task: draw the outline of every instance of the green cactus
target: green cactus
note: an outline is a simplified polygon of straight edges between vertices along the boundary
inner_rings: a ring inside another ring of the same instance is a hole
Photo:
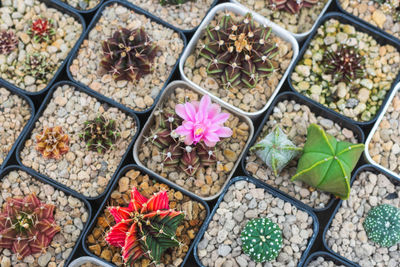
[[[278,127],[275,128],[259,142],[250,149],[252,151],[254,150],[257,156],[266,163],[266,165],[274,171],[275,176],[295,157],[299,154],[302,149],[295,146],[292,141],[288,139],[287,135]]]
[[[333,136],[326,134],[322,128],[315,124],[311,124],[308,129],[307,140],[304,146],[303,154],[299,160],[296,174],[291,179],[292,181],[299,180],[304,182],[313,187],[333,194],[343,199],[348,199],[350,191],[350,183],[351,173],[364,149],[364,144],[354,144],[342,141],[337,141]]]
[[[400,242],[400,209],[391,205],[385,204],[372,208],[368,213],[363,225],[369,239],[383,247],[390,247],[395,245]]]
[[[160,3],[162,6],[167,5],[180,5],[190,1],[194,2],[193,1],[195,0],[160,0]]]
[[[241,233],[242,249],[253,261],[258,262],[262,262],[274,260],[278,255],[283,245],[282,236],[282,232],[278,225],[267,218],[257,218],[249,221],[245,226]]]

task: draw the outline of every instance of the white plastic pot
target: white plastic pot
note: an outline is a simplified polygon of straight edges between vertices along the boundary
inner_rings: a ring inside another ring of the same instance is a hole
[[[225,3],[216,6],[210,10],[208,14],[204,19],[188,44],[181,57],[179,67],[182,79],[199,90],[210,95],[213,99],[217,99],[237,112],[252,119],[256,119],[258,117],[269,107],[284,82],[293,63],[299,52],[299,47],[297,42],[290,32],[273,23],[256,13],[243,6],[231,3]],[[267,102],[263,108],[255,112],[246,112],[218,98],[189,79],[184,72],[184,66],[187,59],[195,49],[198,41],[206,28],[218,12],[223,12],[225,11],[229,11],[242,16],[250,12],[252,13],[255,21],[262,25],[267,25],[272,28],[273,33],[291,44],[293,52],[292,60],[287,69],[281,78],[280,81]]]
[[[112,267],[112,265],[106,263],[100,260],[93,257],[85,256],[78,258],[73,261],[69,264],[69,267],[79,267],[84,264],[86,263],[90,263],[95,264],[99,266],[106,267]]]

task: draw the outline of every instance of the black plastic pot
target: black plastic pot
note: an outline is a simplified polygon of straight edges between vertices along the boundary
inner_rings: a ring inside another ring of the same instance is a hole
[[[112,184],[102,203],[98,209],[95,215],[83,236],[82,241],[82,246],[86,254],[112,266],[116,266],[113,263],[105,261],[104,259],[98,257],[92,253],[88,249],[85,241],[93,229],[96,225],[97,219],[102,213],[107,204],[107,202],[110,197],[112,193],[118,186],[118,182],[121,177],[126,173],[132,169],[137,170],[144,174],[147,174],[153,180],[155,180],[160,183],[165,184],[172,188],[176,191],[179,191],[185,195],[189,196],[192,199],[200,203],[205,207],[207,214],[205,221],[203,223],[203,227],[209,217],[210,211],[207,203],[192,193],[188,191],[179,188],[172,183],[168,181],[160,180],[157,176],[153,176],[153,175],[143,168],[139,166],[134,164],[130,164],[121,169],[118,174],[117,177]],[[201,227],[195,238],[190,246],[184,259],[180,266],[184,267],[187,260],[194,246],[198,241],[200,237],[201,229]]]
[[[86,10],[83,10],[76,8],[73,7],[66,2],[64,2],[60,0],[51,0],[62,6],[68,6],[66,7],[70,8],[76,12],[85,16],[94,12],[102,5],[104,1],[108,1],[106,0],[100,0],[98,4],[94,7],[90,9]]]
[[[90,201],[98,201],[104,197],[109,190],[113,181],[117,176],[118,170],[122,167],[123,163],[130,151],[140,131],[140,124],[139,120],[135,114],[125,107],[117,103],[113,103],[103,96],[99,95],[96,95],[89,91],[72,82],[66,81],[62,81],[53,85],[53,86],[45,98],[36,115],[33,121],[29,126],[23,136],[21,141],[17,147],[16,151],[16,155],[17,161],[19,165],[24,166],[22,162],[20,157],[20,153],[24,146],[26,140],[30,137],[35,126],[35,122],[40,118],[45,109],[52,98],[53,94],[58,87],[64,85],[68,85],[72,86],[77,90],[85,93],[92,97],[96,98],[100,102],[118,108],[129,116],[134,118],[136,124],[137,130],[129,145],[126,149],[126,151],[119,164],[114,174],[110,180],[104,192],[96,197],[87,197],[80,193],[76,192],[76,194],[80,195],[81,197]],[[74,191],[70,189],[65,185],[54,180],[30,168],[25,167],[31,172],[38,176],[42,177],[63,188],[67,190]]]
[[[94,16],[90,24],[85,32],[84,37],[79,41],[77,45],[74,49],[72,55],[69,60],[67,67],[67,74],[70,80],[71,80],[78,84],[82,87],[89,91],[94,95],[101,96],[106,99],[114,105],[119,104],[117,105],[123,106],[116,101],[97,92],[87,86],[76,80],[75,80],[70,71],[70,67],[73,61],[76,57],[80,47],[82,43],[88,36],[91,31],[96,25],[99,19],[101,18],[103,10],[108,6],[115,4],[118,4],[134,11],[135,13],[143,15],[155,22],[173,30],[178,33],[183,41],[184,45],[182,52],[183,52],[186,46],[187,42],[185,35],[177,29],[165,23],[158,18],[124,1],[114,0],[110,1],[106,1],[98,10]],[[143,111],[136,111],[127,107],[124,109],[128,109],[137,114],[144,114],[152,110],[167,85],[170,81],[178,66],[181,55],[180,55],[173,68],[168,78],[164,84],[158,95],[154,100],[153,105],[147,109]]]
[[[310,43],[316,34],[320,26],[330,19],[337,19],[340,23],[349,24],[355,27],[357,31],[366,33],[371,36],[380,44],[388,44],[394,46],[400,53],[400,42],[388,37],[389,36],[385,35],[380,31],[370,27],[347,15],[336,12],[331,12],[324,15],[315,28],[308,37],[299,53],[299,54],[294,63],[290,69],[288,77],[288,83],[292,91],[294,91],[296,94],[303,95],[295,89],[292,84],[291,76],[294,70],[298,63],[303,57],[304,54],[308,48]],[[399,72],[392,84],[391,89],[387,92],[384,100],[382,104],[379,108],[373,119],[369,121],[364,122],[360,121],[356,121],[337,112],[332,110],[316,101],[313,100],[308,97],[307,98],[316,105],[324,109],[327,109],[333,112],[342,119],[361,126],[372,125],[377,119],[377,118],[382,111],[392,91],[397,83],[400,79],[400,72]]]
[[[392,183],[396,185],[400,185],[400,180],[378,167],[370,164],[366,164],[357,169],[357,170],[353,175],[351,182],[351,186],[352,185],[354,181],[361,172],[367,171],[372,172],[376,174],[380,173],[386,176]],[[338,258],[345,262],[351,263],[353,267],[354,266],[361,267],[358,263],[353,262],[350,260],[334,252],[328,245],[326,241],[326,233],[330,226],[335,216],[342,204],[343,200],[340,200],[339,204],[336,207],[323,231],[322,240],[323,238],[323,244],[327,250]]]
[[[264,126],[269,119],[269,118],[273,113],[274,107],[280,102],[286,100],[294,100],[296,103],[308,106],[312,112],[318,115],[331,120],[340,125],[341,127],[349,129],[353,132],[355,137],[359,143],[364,143],[364,134],[360,127],[354,124],[347,120],[345,120],[335,112],[326,108],[322,107],[301,94],[294,92],[285,92],[280,94],[276,97],[271,105],[268,110],[263,120],[257,130],[254,136],[246,150],[241,163],[242,168],[246,176],[253,177],[246,169],[246,159],[249,153],[249,149],[256,143],[257,139],[262,132]],[[315,212],[322,212],[328,210],[336,201],[335,197],[332,196],[329,202],[326,207],[317,209],[307,206]],[[287,194],[276,188],[271,186],[272,189],[282,194],[286,195]],[[289,196],[287,197],[300,201],[293,197]]]
[[[17,95],[22,98],[27,102],[31,109],[31,116],[16,140],[11,149],[8,153],[4,160],[2,164],[0,164],[0,170],[4,168],[7,164],[7,163],[12,156],[19,142],[20,142],[31,123],[33,122],[35,114],[35,108],[33,103],[31,99],[17,90],[0,80],[0,87],[4,87],[5,89],[9,91],[13,94]]]
[[[48,184],[52,186],[56,189],[62,191],[68,196],[72,196],[80,200],[85,204],[88,214],[88,219],[84,226],[78,239],[77,240],[73,249],[66,261],[64,266],[68,266],[74,255],[86,230],[89,224],[90,220],[92,216],[92,208],[88,201],[82,197],[82,196],[71,190],[67,188],[62,187],[55,183],[49,180],[45,179],[44,179],[38,175],[30,171],[27,167],[13,165],[6,168],[0,172],[0,179],[1,179],[5,176],[12,171],[16,170],[20,170],[25,172],[32,176],[35,179],[43,183]]]
[[[354,265],[349,263],[349,262],[344,261],[340,258],[333,254],[323,251],[317,251],[319,252],[315,252],[309,255],[303,266],[303,267],[307,267],[309,263],[310,263],[314,260],[319,257],[322,257],[326,260],[332,261],[337,265],[342,265],[350,267],[354,267]]]
[[[221,194],[218,199],[213,209],[201,228],[198,234],[198,238],[194,245],[194,251],[193,251],[196,262],[200,267],[205,267],[201,262],[198,256],[197,249],[200,241],[208,227],[220,204],[223,200],[225,195],[230,187],[231,186],[238,181],[246,181],[255,184],[256,188],[261,188],[265,190],[270,194],[275,197],[279,198],[293,205],[298,209],[303,211],[313,218],[313,234],[310,239],[308,243],[307,247],[299,261],[297,266],[302,266],[316,238],[318,234],[319,228],[319,222],[317,217],[313,211],[307,206],[300,202],[287,197],[281,193],[271,189],[271,187],[265,184],[254,178],[250,177],[243,176],[239,176],[230,180],[230,181]]]
[[[9,88],[11,88],[20,93],[30,96],[37,96],[43,93],[48,91],[61,73],[63,69],[79,43],[83,40],[84,34],[86,27],[85,21],[81,15],[76,12],[70,7],[66,5],[61,5],[57,3],[53,0],[38,0],[48,6],[56,9],[65,14],[67,14],[73,17],[78,21],[79,21],[82,26],[82,33],[81,35],[66,57],[63,61],[51,80],[50,80],[45,88],[40,91],[36,92],[30,92],[20,88],[13,84],[5,80],[0,78],[0,82],[1,81]]]

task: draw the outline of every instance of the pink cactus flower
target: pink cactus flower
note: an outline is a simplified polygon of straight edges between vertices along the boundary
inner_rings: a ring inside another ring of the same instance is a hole
[[[185,144],[188,145],[196,144],[203,140],[208,147],[213,147],[222,138],[230,137],[232,134],[232,129],[222,126],[226,122],[230,115],[227,113],[221,113],[221,107],[217,104],[212,104],[209,95],[204,95],[200,102],[196,101],[188,102],[184,104],[177,104],[175,108],[176,114],[183,119],[183,123],[175,131],[178,135],[185,136]]]

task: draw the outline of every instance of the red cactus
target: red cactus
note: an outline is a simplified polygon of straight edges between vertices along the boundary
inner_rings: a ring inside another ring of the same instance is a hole
[[[54,212],[55,206],[50,204],[44,204],[37,198],[35,194],[31,194],[23,198],[12,198],[8,199],[0,215],[0,247],[12,250],[13,253],[16,253],[18,258],[22,259],[27,256],[32,254],[45,252],[46,249],[52,240],[55,234],[60,231],[60,227],[56,225],[53,214]]]
[[[180,242],[175,237],[176,230],[184,217],[183,213],[169,208],[169,202],[166,190],[162,191],[154,195],[149,199],[140,194],[134,186],[131,192],[131,200],[128,207],[109,207],[108,209],[115,219],[116,224],[110,229],[106,236],[106,241],[113,246],[122,248],[122,256],[126,266],[134,266],[135,262],[143,257],[148,258],[154,262],[158,263],[164,251],[170,247],[179,246]]]
[[[40,18],[38,19],[37,19],[31,23],[31,27],[28,32],[28,34],[32,37],[35,42],[42,42],[44,41],[48,43],[55,34],[54,25],[54,21]]]

